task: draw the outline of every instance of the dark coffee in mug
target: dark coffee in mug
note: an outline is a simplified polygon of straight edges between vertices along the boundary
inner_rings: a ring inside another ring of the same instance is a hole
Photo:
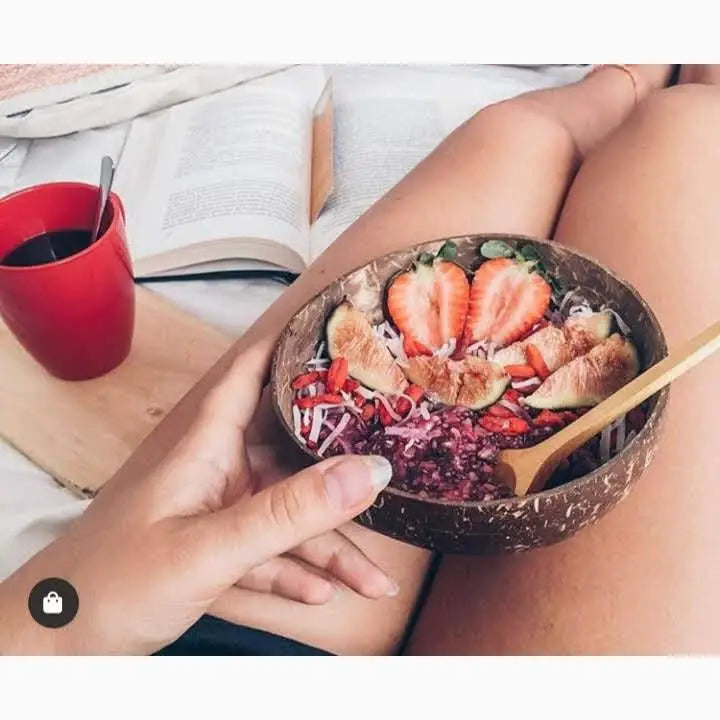
[[[90,230],[94,225],[97,208],[98,190],[96,185],[72,182],[58,182],[25,188],[0,198],[0,317],[26,351],[53,376],[70,381],[96,378],[116,368],[129,354],[133,337],[135,313],[135,287],[125,228],[125,214],[120,197],[110,192],[104,226],[94,243],[89,244]]]
[[[90,246],[91,231],[86,229],[68,229],[44,233],[27,239],[14,249],[1,260],[0,264],[7,266],[23,267],[41,265],[58,261],[78,253]]]

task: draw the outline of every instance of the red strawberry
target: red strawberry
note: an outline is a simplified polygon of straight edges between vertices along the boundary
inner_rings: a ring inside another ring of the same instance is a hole
[[[475,273],[470,292],[470,302],[464,339],[468,343],[489,339],[498,347],[503,347],[522,337],[543,317],[549,306],[551,291],[549,284],[537,273],[530,271],[530,264],[522,263],[510,258],[500,258],[484,262]]]
[[[459,344],[467,315],[469,292],[469,282],[463,269],[454,263],[436,258],[431,264],[417,264],[412,270],[396,275],[388,289],[387,301],[389,314],[395,325],[404,337],[404,349],[408,356],[429,355],[454,338]]]

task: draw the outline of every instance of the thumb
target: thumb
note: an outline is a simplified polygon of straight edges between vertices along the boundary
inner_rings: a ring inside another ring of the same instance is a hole
[[[231,583],[255,566],[281,554],[308,540],[344,524],[369,507],[382,489],[386,487],[392,476],[391,464],[381,456],[339,456],[312,466],[251,496],[245,496],[235,504],[210,516],[213,552],[224,581]]]

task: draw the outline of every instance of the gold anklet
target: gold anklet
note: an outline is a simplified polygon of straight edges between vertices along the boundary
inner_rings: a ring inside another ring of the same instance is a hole
[[[628,65],[622,64],[601,64],[593,66],[588,74],[589,75],[604,68],[616,68],[623,71],[630,79],[633,85],[634,99],[634,104],[637,105],[639,98],[638,82],[634,72]]]

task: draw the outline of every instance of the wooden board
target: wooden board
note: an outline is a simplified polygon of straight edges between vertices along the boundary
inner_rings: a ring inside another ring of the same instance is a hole
[[[108,480],[164,416],[204,374],[232,343],[231,338],[208,326],[146,289],[137,286],[136,328],[131,353],[122,365],[103,377],[83,382],[65,382],[52,377],[25,352],[2,322],[0,326],[0,435],[62,484],[81,495],[91,496]]]

